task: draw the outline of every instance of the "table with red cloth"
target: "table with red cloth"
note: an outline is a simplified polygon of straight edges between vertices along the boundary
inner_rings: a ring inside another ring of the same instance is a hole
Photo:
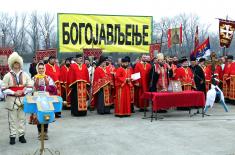
[[[205,97],[203,92],[199,91],[184,91],[180,92],[146,92],[141,96],[145,99],[152,101],[152,112],[154,112],[156,113],[159,110],[165,110],[170,108],[183,107],[195,107],[204,108],[205,104]],[[152,114],[151,118],[153,117],[153,113]]]

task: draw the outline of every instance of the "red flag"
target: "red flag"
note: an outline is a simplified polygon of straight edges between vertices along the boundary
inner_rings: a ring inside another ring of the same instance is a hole
[[[150,44],[149,53],[150,51],[150,57],[151,61],[154,57],[156,57],[159,52],[160,54],[160,50],[161,48],[160,44],[156,43],[154,44]]]
[[[171,29],[168,29],[168,48],[171,48]]]
[[[178,28],[168,29],[168,48],[172,47],[171,46],[171,45],[176,44],[182,44],[182,35],[183,37],[182,30],[182,23],[181,26]]]
[[[198,46],[199,44],[199,39],[198,30],[198,26],[196,26],[196,29],[194,41],[194,49],[195,51]]]
[[[235,21],[231,21],[227,20],[219,19],[219,30],[220,42],[220,46],[223,47],[229,48],[229,47],[231,43],[233,38],[233,34],[235,30]]]

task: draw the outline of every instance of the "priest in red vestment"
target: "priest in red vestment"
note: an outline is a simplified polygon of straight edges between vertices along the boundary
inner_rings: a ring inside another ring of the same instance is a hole
[[[116,69],[114,65],[112,63],[112,58],[110,55],[107,60],[106,65],[107,67],[106,68],[109,73],[110,73],[111,81],[111,95],[112,93],[111,97],[111,101],[114,101],[116,96],[115,95],[115,79]]]
[[[234,103],[235,103],[235,62],[232,62],[229,70],[228,78],[226,80],[227,84],[229,84],[229,102]],[[232,58],[234,57],[230,56],[231,59],[234,59]]]
[[[69,94],[71,103],[71,114],[74,116],[85,116],[87,113],[87,103],[86,103],[88,99],[88,91],[87,89],[90,84],[89,81],[89,75],[88,70],[86,64],[81,63],[83,62],[82,56],[81,54],[77,54],[76,57],[76,63],[72,63],[70,66],[67,78],[67,82],[70,88],[71,89]]]
[[[140,107],[140,111],[143,112],[145,108],[149,106],[148,102],[144,99],[141,97],[143,93],[148,91],[149,89],[149,76],[151,68],[151,66],[147,61],[147,57],[146,55],[142,55],[141,60],[141,62],[136,63],[134,70],[135,73],[140,73],[140,79],[135,81],[135,91],[136,89],[135,96],[135,104],[139,109]]]
[[[131,114],[131,88],[132,84],[131,79],[131,73],[128,71],[131,71],[127,68],[128,66],[128,60],[125,58],[123,58],[122,61],[121,67],[120,67],[116,70],[115,83],[116,94],[115,103],[115,116],[123,117],[124,116],[130,116]]]
[[[227,58],[227,63],[225,65],[223,72],[223,92],[225,99],[229,99],[230,85],[230,79],[232,78],[229,78],[230,71],[231,67],[231,65],[233,62],[233,57],[232,55],[228,55]]]
[[[217,57],[215,53],[216,52],[212,52],[210,58],[211,56],[211,63],[206,65],[206,67],[204,68],[206,83],[206,93],[211,87],[212,79],[215,79],[215,84],[219,86],[221,89],[222,87],[223,75],[223,71],[221,65],[217,64]],[[213,67],[214,65],[214,69]],[[212,64],[213,63],[215,64]]]
[[[57,95],[60,96],[61,96],[61,87],[59,77],[60,79],[60,70],[59,66],[56,65],[56,58],[54,56],[50,56],[48,60],[48,62],[49,63],[45,64],[45,68],[46,68],[45,74],[51,77],[54,82],[57,89]],[[60,118],[61,116],[61,112],[56,112],[55,114],[56,118]]]
[[[134,93],[135,91],[133,83],[130,88],[131,103],[131,112],[134,113],[135,113],[134,106]],[[131,63],[131,58],[129,56],[125,56],[125,58],[128,62],[128,66],[127,69],[130,77],[132,76],[130,75],[134,73],[133,67]]]
[[[182,86],[182,89],[183,91],[188,90],[193,90],[191,89],[195,88],[194,78],[192,70],[189,67],[189,66],[187,58],[182,58],[181,63],[181,67],[176,69],[176,72],[175,79],[180,81]]]
[[[63,99],[65,108],[70,108],[71,104],[70,106],[70,99],[68,95],[69,91],[69,87],[67,83],[67,78],[69,70],[69,69],[71,62],[71,58],[67,58],[65,61],[65,63],[60,69],[60,74],[61,90],[61,95]]]
[[[107,70],[106,65],[107,59],[109,58],[101,56],[97,67],[96,68],[94,74],[94,78],[92,87],[93,93],[92,91],[93,97],[92,99],[94,104],[90,106],[95,107],[97,108],[98,115],[99,114],[110,114],[110,106],[112,105],[111,96],[111,76],[109,70]]]

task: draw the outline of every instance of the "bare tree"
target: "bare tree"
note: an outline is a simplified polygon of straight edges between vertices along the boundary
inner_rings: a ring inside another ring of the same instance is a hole
[[[1,13],[0,18],[0,33],[2,33],[1,38],[2,36],[2,46],[4,47],[8,47],[10,44],[10,42],[8,38],[10,27],[10,26],[12,23],[13,19],[6,13]]]
[[[40,40],[38,39],[40,39],[39,32],[39,21],[38,17],[39,19],[37,12],[33,12],[30,16],[29,21],[29,28],[27,29],[27,33],[29,34],[31,41],[31,43],[29,45],[31,49],[31,50],[33,53],[37,51],[38,50],[40,46],[39,44]]]
[[[19,18],[18,14],[15,14],[15,15],[9,29],[9,35],[12,45],[14,48],[14,50],[22,54],[26,52],[27,48],[27,44],[26,27],[26,16],[27,18],[26,14],[22,14]]]
[[[43,38],[41,39],[45,40],[43,42],[43,46],[46,50],[47,49],[51,47],[51,39],[53,39],[52,37],[52,33],[53,33],[55,29],[54,24],[54,18],[55,20],[54,16],[50,15],[49,13],[45,13],[42,17],[42,20],[39,22],[40,30],[41,33]]]

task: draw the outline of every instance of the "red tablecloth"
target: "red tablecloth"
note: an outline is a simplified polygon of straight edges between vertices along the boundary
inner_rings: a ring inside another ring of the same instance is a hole
[[[142,97],[145,99],[152,99],[153,103],[153,111],[159,110],[162,109],[168,109],[174,107],[204,107],[205,105],[205,97],[203,92],[197,91],[184,91],[180,92],[145,92]]]

